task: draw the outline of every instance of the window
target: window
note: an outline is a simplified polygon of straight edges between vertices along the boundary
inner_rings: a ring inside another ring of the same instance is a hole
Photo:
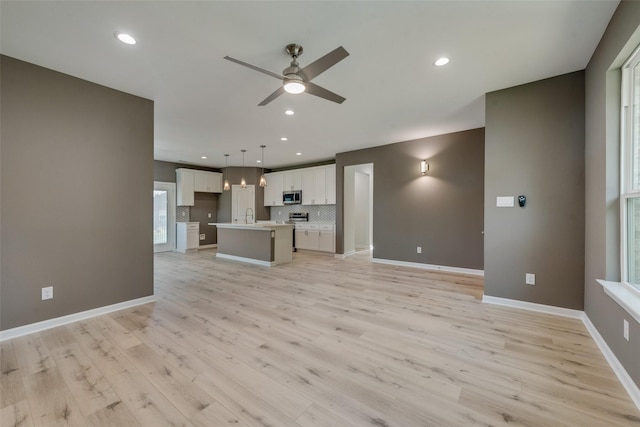
[[[621,238],[622,246],[621,260],[622,268],[622,280],[640,290],[640,49],[637,49],[622,67],[621,120],[621,136],[622,140],[621,153],[621,223],[622,234]]]

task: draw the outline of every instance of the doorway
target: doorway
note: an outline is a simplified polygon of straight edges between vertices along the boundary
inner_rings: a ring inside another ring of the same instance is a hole
[[[248,185],[244,188],[240,185],[232,185],[232,222],[241,224],[248,223],[255,223],[255,185]]]
[[[176,230],[175,221],[175,213],[176,201],[175,197],[176,187],[176,183],[160,182],[154,182],[153,203],[153,235],[154,253],[172,251],[175,249],[175,234]]]
[[[343,244],[344,254],[347,255],[354,253],[359,250],[373,250],[373,164],[366,164],[347,166],[344,169],[344,213],[343,236]]]

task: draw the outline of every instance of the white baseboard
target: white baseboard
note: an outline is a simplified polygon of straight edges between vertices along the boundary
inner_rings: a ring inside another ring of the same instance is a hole
[[[629,375],[623,366],[619,361],[588,317],[586,313],[583,312],[582,321],[599,348],[601,352],[609,364],[636,406],[640,411],[640,389]]]
[[[487,303],[522,309],[578,319],[582,321],[588,331],[619,380],[638,409],[640,410],[640,389],[629,375],[590,320],[584,311],[570,309],[497,297],[483,295],[483,303]]]
[[[584,312],[580,310],[569,309],[565,308],[540,304],[517,300],[483,295],[482,302],[498,305],[522,309],[549,314],[578,319],[583,319]]]
[[[198,249],[208,249],[217,248],[217,244],[208,244],[204,245],[200,245]]]
[[[480,276],[484,276],[484,271],[480,270],[457,267],[445,266],[428,264],[393,260],[374,258],[372,258],[372,262],[376,263],[393,265],[416,268],[445,272],[457,273],[464,274]]]
[[[84,320],[101,315],[120,310],[144,304],[150,303],[155,301],[155,296],[149,296],[110,305],[80,312],[60,317],[26,325],[2,331],[0,331],[0,342],[14,338],[38,332],[77,321]]]
[[[224,254],[218,252],[215,257],[221,258],[244,262],[247,263],[264,266],[270,267],[276,265],[275,262],[266,261],[249,258],[237,256],[232,255]]]
[[[344,259],[351,255],[353,255],[357,252],[354,250],[346,252],[342,254],[340,254],[336,253],[334,256],[335,258]]]

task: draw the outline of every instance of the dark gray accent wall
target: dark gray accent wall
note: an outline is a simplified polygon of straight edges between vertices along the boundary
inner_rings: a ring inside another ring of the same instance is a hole
[[[336,209],[336,253],[344,253],[343,239],[344,231],[344,166],[373,163],[373,254],[374,258],[483,270],[483,236],[484,152],[484,128],[465,131],[337,154],[336,159],[337,204]],[[421,159],[427,159],[430,165],[429,173],[425,176],[420,175],[420,163]],[[416,254],[417,245],[422,247],[422,254]]]
[[[4,330],[153,294],[152,194],[153,188],[153,102],[8,57],[0,56],[0,118],[1,270],[0,329]],[[41,287],[54,286],[54,299],[41,301]]]
[[[586,69],[586,167],[585,290],[585,311],[587,315],[636,384],[640,386],[640,325],[623,309],[606,294],[596,280],[603,279],[618,281],[620,277],[619,186],[619,156],[620,66],[640,43],[640,2],[624,0],[620,3]],[[628,319],[630,326],[630,342],[623,339],[623,319]]]
[[[274,240],[269,229],[259,230],[221,228],[217,231],[221,237],[221,241],[218,245],[218,252],[222,254],[236,256],[270,262],[274,261]]]
[[[584,251],[584,74],[582,71],[486,94],[485,185],[485,295],[581,310],[583,306]],[[525,195],[527,199],[525,207],[496,207],[496,197]],[[535,273],[536,286],[525,285],[525,273]]]
[[[239,185],[244,174],[247,185],[255,185],[255,192],[256,220],[270,220],[270,209],[264,206],[264,189],[258,185],[261,172],[261,168],[248,167],[244,168],[240,167],[229,167],[225,169],[225,178],[229,181],[230,185]],[[224,191],[220,196],[218,203],[218,222],[223,223],[227,223],[231,222],[232,200],[231,195],[231,191]]]

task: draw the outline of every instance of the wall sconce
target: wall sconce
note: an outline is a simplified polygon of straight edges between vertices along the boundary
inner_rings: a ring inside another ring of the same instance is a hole
[[[425,161],[427,160],[422,160],[420,163],[421,173],[422,175],[426,175],[426,174],[429,169],[429,164]]]

